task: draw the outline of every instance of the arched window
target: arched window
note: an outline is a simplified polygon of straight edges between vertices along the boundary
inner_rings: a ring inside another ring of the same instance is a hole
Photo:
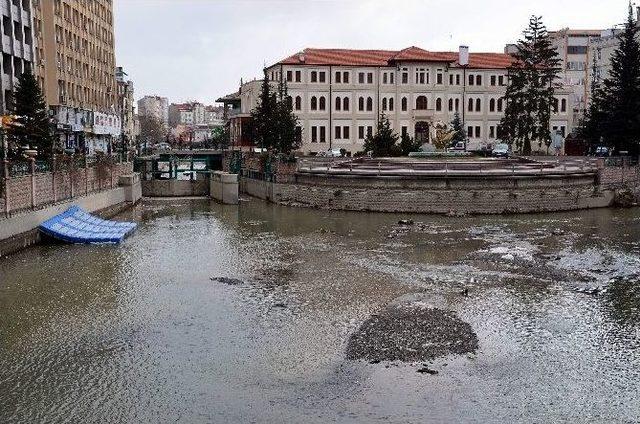
[[[348,97],[344,97],[343,100],[343,110],[345,111],[349,111],[350,107],[350,101]]]
[[[558,113],[559,107],[559,100],[556,98],[554,98],[552,102],[552,107],[553,113]]]
[[[401,101],[401,110],[403,111],[407,111],[407,106],[408,108],[407,102],[407,98],[405,97],[403,97]]]
[[[287,95],[286,98],[287,106],[289,107],[293,107],[293,100],[291,96]]]
[[[364,99],[363,97],[359,97],[358,102],[358,110],[360,111],[364,111]]]
[[[387,110],[387,100],[388,99],[384,98],[382,100],[382,110],[385,111]]]
[[[457,113],[460,109],[460,99],[456,98],[455,101],[455,110]]]
[[[481,99],[477,98],[479,99],[476,99],[476,112],[481,112]]]
[[[567,111],[567,101],[564,97],[562,100],[561,98],[561,112],[563,112],[563,113]]]
[[[325,97],[320,97],[319,100],[319,109],[321,110],[325,110],[326,108],[326,101]]]
[[[418,96],[416,100],[416,110],[427,110],[428,108],[428,101],[426,96]]]
[[[495,112],[496,102],[494,98],[490,99],[489,108],[490,112]]]
[[[389,100],[389,110],[392,111],[394,110],[394,100],[395,99],[391,98]]]
[[[441,98],[437,98],[436,101],[436,111],[441,111],[442,109],[442,100]]]
[[[453,99],[449,99],[448,102],[448,108],[449,112],[453,112],[453,110],[454,104]]]
[[[341,104],[341,99],[340,97],[336,97],[335,100],[335,110],[340,112],[342,103]]]
[[[473,112],[474,108],[474,102],[472,98],[469,98],[468,101],[468,110],[469,112]]]
[[[295,109],[297,110],[301,110],[301,104],[302,100],[300,96],[296,96],[295,101]]]
[[[318,102],[316,97],[314,96],[311,97],[310,106],[311,110],[314,111],[318,109]]]
[[[368,97],[367,100],[367,111],[372,111],[373,109],[373,99],[370,97]]]
[[[497,108],[498,112],[502,112],[503,110],[503,100],[504,99],[500,98],[497,103]]]

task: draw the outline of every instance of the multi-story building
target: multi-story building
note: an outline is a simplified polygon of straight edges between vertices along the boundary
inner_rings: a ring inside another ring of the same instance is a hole
[[[138,101],[138,114],[141,116],[149,116],[154,117],[162,122],[167,128],[169,125],[169,103],[167,97],[153,96],[145,96]]]
[[[622,33],[622,28],[612,28],[603,31],[598,39],[594,39],[590,46],[590,55],[593,59],[589,66],[593,67],[595,64],[595,74],[588,81],[589,85],[595,79],[601,81],[609,77],[611,68],[611,61],[613,54],[619,47],[619,41],[618,36]],[[640,27],[640,7],[636,7],[636,25]],[[637,36],[640,42],[640,31]]]
[[[562,63],[561,79],[564,85],[572,90],[573,118],[575,122],[579,121],[583,115],[589,101],[589,82],[593,75],[591,75],[593,58],[589,46],[600,38],[602,30],[579,30],[566,28],[559,31],[554,31],[549,33],[553,45],[557,50]]]
[[[189,102],[177,104],[172,103],[169,107],[169,125],[173,128],[179,125],[222,125],[222,107],[206,106],[199,102]]]
[[[122,131],[121,135],[122,141],[127,148],[129,148],[136,145],[135,122],[135,114],[134,91],[133,82],[124,78],[127,76],[122,67],[116,67],[116,79],[118,86],[118,107],[121,113]]]
[[[33,5],[36,46],[36,58],[35,71],[55,121],[58,134],[62,143],[69,149],[83,150],[88,153],[111,150],[113,140],[120,137],[121,126],[116,89],[112,0],[79,1],[75,0],[34,0]]]
[[[31,71],[35,55],[35,45],[33,35],[33,20],[31,4],[29,0],[0,0],[0,10],[2,14],[2,72],[0,80],[0,110],[3,114],[12,109],[12,94],[18,78],[23,72]]]
[[[222,107],[206,106],[205,111],[205,123],[209,125],[219,126],[223,125],[223,111]]]
[[[467,47],[461,47],[460,52],[430,52],[414,46],[400,51],[324,49],[305,49],[267,68],[268,77],[275,82],[286,79],[294,111],[299,119],[298,133],[302,143],[301,151],[308,154],[343,148],[350,153],[361,152],[366,136],[374,131],[381,115],[388,117],[392,127],[398,134],[407,134],[424,143],[431,143],[434,124],[439,122],[450,123],[458,112],[463,121],[469,138],[468,148],[472,149],[499,141],[499,124],[505,109],[504,95],[508,81],[507,69],[512,62],[512,56],[502,53],[469,53]],[[220,102],[234,106],[233,112],[228,112],[232,144],[240,145],[247,141],[247,122],[251,111],[257,106],[260,90],[260,80],[241,85],[239,93],[221,98]],[[549,128],[566,134],[571,130],[572,122],[571,90],[557,89],[557,102]]]

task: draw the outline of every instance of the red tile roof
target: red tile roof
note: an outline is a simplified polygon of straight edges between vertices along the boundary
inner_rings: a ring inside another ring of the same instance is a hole
[[[395,62],[407,62],[411,61],[426,62],[442,62],[457,65],[458,57],[458,52],[432,52],[413,46],[399,51],[377,50],[324,49],[308,48],[281,61],[277,64],[290,65],[304,65],[369,66],[389,66]],[[513,57],[503,53],[469,53],[469,68],[484,69],[505,69],[514,61]]]

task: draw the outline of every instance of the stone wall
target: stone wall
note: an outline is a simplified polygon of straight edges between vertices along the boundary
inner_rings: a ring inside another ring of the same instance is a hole
[[[585,175],[557,177],[556,176],[528,178],[494,178],[484,177],[459,179],[441,178],[420,179],[403,177],[387,178],[368,178],[309,175],[299,175],[296,183],[273,183],[242,178],[241,190],[250,195],[284,205],[336,210],[418,213],[490,214],[543,212],[605,207],[613,202],[614,192],[600,190],[594,182],[594,175]]]
[[[150,180],[142,181],[142,195],[148,197],[178,197],[201,196],[209,196],[209,182],[207,179],[193,180],[160,180],[154,179]]]

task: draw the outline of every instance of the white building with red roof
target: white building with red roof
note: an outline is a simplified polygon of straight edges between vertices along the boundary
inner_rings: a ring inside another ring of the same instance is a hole
[[[399,134],[405,133],[424,143],[430,143],[430,127],[437,122],[451,123],[457,111],[463,121],[469,137],[469,149],[497,143],[500,135],[498,127],[506,105],[503,99],[507,83],[507,69],[513,60],[511,55],[500,53],[469,53],[468,47],[461,47],[460,52],[430,52],[414,46],[398,51],[376,50],[318,49],[308,48],[268,67],[267,74],[272,81],[286,80],[294,111],[299,119],[299,135],[302,140],[301,150],[308,155],[332,149],[344,149],[351,154],[361,151],[367,134],[374,132],[381,114],[388,117],[393,128]],[[232,143],[238,145],[247,144],[246,121],[257,104],[260,90],[260,81],[253,81],[242,85],[234,100],[240,104],[230,121]],[[560,89],[557,93],[558,105],[552,116],[551,129],[566,134],[572,129],[571,91]]]

